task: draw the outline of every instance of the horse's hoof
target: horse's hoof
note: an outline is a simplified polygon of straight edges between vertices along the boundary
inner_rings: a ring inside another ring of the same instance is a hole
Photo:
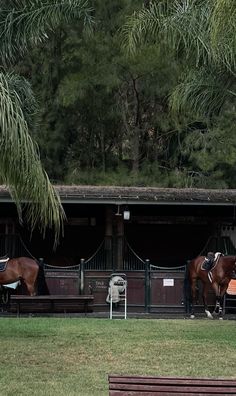
[[[190,315],[190,319],[194,319],[195,317],[195,315]]]
[[[219,320],[223,320],[223,317],[219,317]]]

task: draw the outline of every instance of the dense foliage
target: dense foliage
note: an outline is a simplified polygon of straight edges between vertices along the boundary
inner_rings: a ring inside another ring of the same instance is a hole
[[[236,164],[236,137],[234,133],[235,115],[235,21],[236,5],[234,1],[218,0],[214,2],[197,0],[154,1],[122,0],[98,0],[94,6],[94,23],[92,31],[82,30],[82,25],[61,23],[55,33],[51,33],[46,44],[31,51],[27,58],[17,64],[16,68],[22,75],[30,79],[40,105],[39,129],[32,132],[39,145],[42,161],[51,179],[57,183],[139,185],[174,187],[236,188],[235,168]],[[221,24],[221,20],[230,20],[229,24]]]

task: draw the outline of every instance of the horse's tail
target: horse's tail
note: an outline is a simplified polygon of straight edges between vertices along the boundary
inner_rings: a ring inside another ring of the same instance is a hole
[[[185,309],[186,313],[189,313],[191,309],[192,301],[192,297],[190,281],[190,273],[189,268],[191,261],[192,260],[188,260],[186,265],[185,268],[184,285],[184,293]]]
[[[44,269],[44,265],[41,261],[37,261],[39,268],[37,279],[37,294],[40,295],[49,295],[50,293],[46,282]]]

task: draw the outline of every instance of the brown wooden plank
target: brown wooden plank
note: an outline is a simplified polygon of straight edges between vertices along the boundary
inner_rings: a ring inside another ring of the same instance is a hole
[[[225,395],[226,391],[229,394],[236,394],[236,387],[228,387],[230,386],[225,387],[209,386],[202,385],[197,386],[181,385],[177,386],[172,384],[167,385],[163,385],[133,384],[112,384],[110,387],[111,390],[118,390],[141,391],[150,391],[154,393],[157,392],[163,392],[164,395],[166,392],[170,392],[174,390],[175,394],[183,393],[188,395],[190,391],[195,394],[203,393],[203,394],[207,392],[216,395],[221,394]]]
[[[94,300],[94,296],[92,295],[78,295],[80,296],[74,295],[46,295],[38,296],[18,295],[12,295],[11,298],[12,300],[19,301],[19,300],[26,301],[33,301],[42,300],[40,301],[49,300],[59,300],[57,301],[64,300],[75,300],[82,301],[86,300],[90,301]]]
[[[168,384],[166,383],[184,384],[188,383],[189,384],[202,384],[206,383],[210,385],[216,385],[214,384],[226,386],[227,384],[231,386],[236,386],[236,379],[214,378],[201,378],[195,377],[197,378],[187,377],[165,377],[143,376],[123,376],[109,375],[109,382],[114,383],[118,382],[119,383],[135,383],[139,382],[144,383],[159,383]]]
[[[158,392],[137,392],[139,393],[132,391],[122,391],[112,390],[109,392],[109,396],[163,396],[161,395],[168,396],[172,396],[176,395],[174,388],[171,392],[168,392],[163,394],[162,391]],[[215,394],[211,393],[207,393],[198,393],[197,395],[200,396],[212,396]],[[189,395],[187,396],[196,396],[196,394],[191,392],[187,394]],[[178,393],[178,396],[186,396],[186,393]],[[232,394],[224,393],[224,396],[232,396]]]
[[[219,379],[205,378],[173,377],[133,376],[125,376],[109,375],[109,395],[112,396],[118,395],[122,396],[155,395],[162,395],[166,396],[170,395],[187,396],[185,395],[192,396],[200,395],[207,396],[220,395],[229,396],[236,395],[236,380],[232,379],[218,378]]]

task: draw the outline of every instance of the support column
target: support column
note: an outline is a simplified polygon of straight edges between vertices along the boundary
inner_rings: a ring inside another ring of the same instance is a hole
[[[124,225],[123,216],[117,216],[117,231],[116,235],[117,239],[117,255],[116,259],[117,267],[116,269],[119,271],[122,271],[123,269],[123,265],[124,247]]]
[[[112,209],[108,207],[106,208],[105,231],[105,244],[106,264],[106,268],[109,269],[113,269],[113,222],[113,216],[114,214]]]

